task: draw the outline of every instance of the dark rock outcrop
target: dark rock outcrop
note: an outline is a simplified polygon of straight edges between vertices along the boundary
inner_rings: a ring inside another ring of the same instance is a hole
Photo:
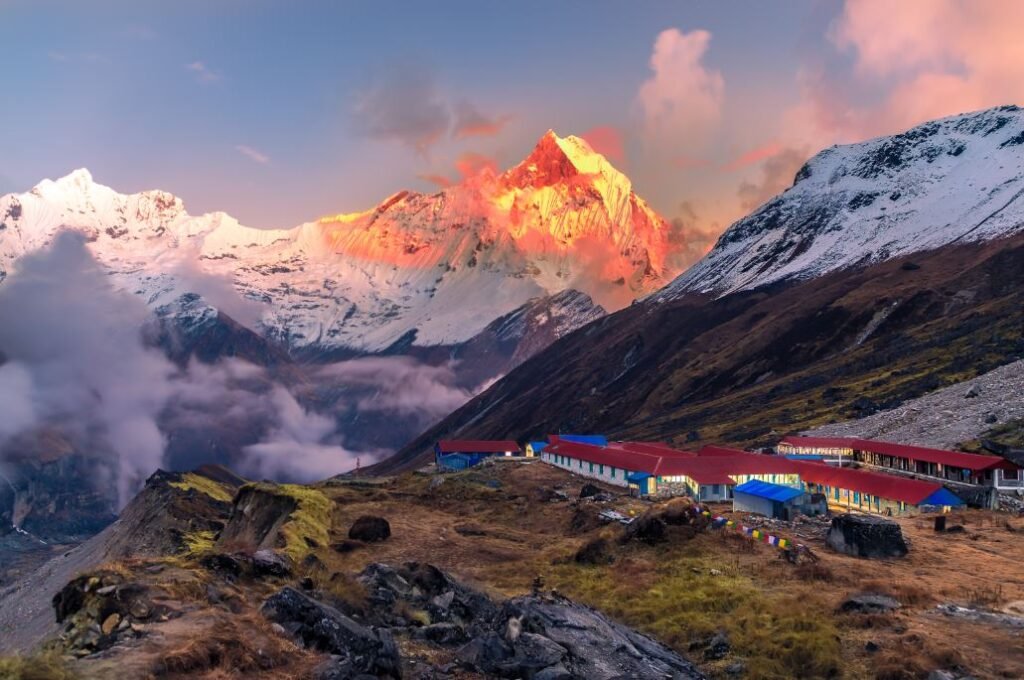
[[[485,672],[504,677],[575,678],[593,680],[609,680],[613,678],[658,679],[666,678],[695,679],[704,677],[691,663],[666,647],[635,631],[610,620],[598,611],[561,597],[523,596],[506,602],[494,621],[495,632],[484,646],[485,653],[477,655],[478,667]]]
[[[292,562],[286,555],[269,549],[255,551],[252,556],[252,565],[257,576],[274,576],[283,577],[292,574]]]
[[[842,514],[833,518],[831,527],[825,543],[835,550],[852,556],[879,559],[905,556],[909,549],[903,537],[899,524],[878,516],[853,514]]]
[[[845,613],[884,613],[892,611],[901,607],[900,602],[891,596],[877,593],[860,593],[849,596],[839,607],[839,611]]]
[[[262,614],[271,621],[280,625],[305,647],[336,655],[332,669],[322,669],[321,674],[334,673],[333,677],[352,677],[360,673],[373,675],[384,678],[400,678],[400,660],[397,647],[389,631],[367,628],[333,608],[319,602],[290,587],[286,587],[266,600],[261,608]]]
[[[366,515],[358,518],[351,527],[348,533],[349,539],[357,540],[365,542],[373,542],[385,540],[391,536],[391,531],[389,522],[382,517]]]
[[[164,594],[139,583],[127,582],[118,572],[100,571],[79,576],[68,583],[51,599],[56,622],[63,625],[61,637],[67,649],[75,652],[92,653],[109,648],[122,637],[135,635],[131,623],[145,623],[155,620],[165,620],[175,614],[170,608],[157,602]]]
[[[666,541],[666,523],[661,517],[651,513],[647,513],[637,518],[627,526],[622,538],[624,542],[636,540],[652,545]]]
[[[382,564],[371,564],[359,575],[358,580],[366,589],[375,615],[384,623],[395,625],[407,625],[412,622],[403,620],[403,613],[408,607],[395,607],[400,602],[427,613],[431,623],[453,623],[463,627],[470,635],[477,635],[482,629],[482,625],[493,617],[497,607],[486,595],[457,581],[445,572],[431,565],[411,562],[396,568]]]
[[[596,538],[583,545],[575,554],[573,558],[576,563],[583,564],[592,565],[609,564],[615,560],[609,549],[610,547],[607,540],[603,538]]]
[[[587,498],[605,494],[604,493],[601,488],[589,482],[584,484],[579,494],[579,499]]]
[[[241,488],[236,495],[230,519],[218,540],[218,546],[234,550],[256,550],[278,547],[279,533],[282,527],[297,508],[298,504],[294,498],[282,493],[276,493],[271,485],[249,485]]]

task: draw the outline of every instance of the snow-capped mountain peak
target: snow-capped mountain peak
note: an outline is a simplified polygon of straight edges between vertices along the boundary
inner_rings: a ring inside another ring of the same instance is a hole
[[[1016,106],[1004,106],[928,122],[896,135],[825,149],[810,159],[796,175],[793,186],[729,228],[709,254],[658,294],[655,299],[675,297],[689,291],[722,294],[787,279],[805,279],[845,267],[876,262],[961,241],[992,239],[1024,230],[1024,111]]]
[[[456,344],[475,336],[495,320],[536,299],[573,289],[581,291],[608,309],[618,307],[665,284],[666,222],[633,193],[630,181],[583,140],[546,133],[525,161],[502,173],[484,173],[431,195],[402,191],[369,210],[320,219],[290,229],[268,230],[247,228],[224,212],[190,216],[179,198],[164,191],[147,191],[127,196],[94,181],[88,170],[79,169],[57,180],[45,180],[28,192],[0,197],[0,279],[17,266],[18,257],[48,243],[60,229],[70,228],[85,233],[94,256],[109,269],[121,286],[144,297],[151,308],[174,309],[173,302],[185,293],[198,293],[218,308],[245,307],[256,329],[295,350],[324,351],[341,348],[379,352],[400,341],[423,345]]]

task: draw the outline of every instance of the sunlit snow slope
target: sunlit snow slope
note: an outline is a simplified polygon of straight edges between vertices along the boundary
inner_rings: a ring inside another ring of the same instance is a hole
[[[472,338],[491,322],[532,300],[570,290],[581,290],[606,308],[617,308],[664,285],[667,224],[633,193],[630,181],[580,139],[547,133],[526,160],[502,174],[485,172],[431,195],[401,191],[367,212],[329,217],[286,230],[249,229],[224,213],[189,216],[179,198],[158,190],[125,196],[94,181],[86,169],[54,181],[45,180],[28,192],[0,197],[0,280],[17,267],[17,258],[48,243],[62,227],[84,232],[96,257],[112,272],[121,287],[143,296],[151,307],[174,310],[183,293],[196,292],[235,318],[294,349],[380,351],[400,340],[418,345],[453,344]],[[592,320],[593,311],[579,320]]]
[[[655,297],[668,299],[693,290],[721,295],[785,279],[807,279],[836,269],[879,261],[956,242],[990,239],[1018,232],[1024,227],[1024,111],[1014,105],[927,122],[906,132],[846,146],[835,146],[817,153],[797,174],[793,186],[729,228],[709,254]]]

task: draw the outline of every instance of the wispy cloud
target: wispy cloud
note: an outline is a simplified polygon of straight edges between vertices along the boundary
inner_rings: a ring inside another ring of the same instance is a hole
[[[494,117],[488,116],[482,113],[470,102],[463,100],[455,108],[455,119],[452,134],[454,138],[459,139],[476,136],[494,136],[500,133],[505,126],[512,120],[512,116],[507,114]]]
[[[257,163],[263,165],[268,165],[270,162],[270,157],[256,149],[247,145],[240,144],[235,146],[235,150]]]
[[[784,147],[780,144],[776,142],[769,143],[752,149],[742,154],[723,166],[724,171],[731,172],[739,170],[773,157],[784,151]]]
[[[194,73],[198,82],[205,83],[211,83],[219,81],[222,79],[221,73],[210,68],[202,61],[195,61],[185,65],[186,69]]]
[[[130,24],[125,28],[124,33],[126,36],[137,40],[146,41],[152,40],[158,37],[158,33],[150,26],[142,24]]]
[[[428,70],[416,65],[396,65],[380,75],[369,89],[359,94],[353,112],[353,120],[359,132],[373,139],[396,141],[413,149],[423,155],[450,127],[451,115],[448,107]]]
[[[110,59],[103,55],[93,52],[69,53],[57,50],[50,50],[47,55],[51,61],[64,63],[68,62],[91,63],[95,64],[100,63],[110,63]]]
[[[704,61],[711,39],[711,32],[696,29],[688,34],[673,28],[661,32],[656,39],[650,60],[651,75],[640,87],[636,100],[643,116],[644,132],[650,145],[676,152],[690,148],[708,137],[720,121],[724,95],[724,80],[720,72],[707,67]]]
[[[610,160],[619,163],[625,162],[624,140],[622,132],[617,127],[605,125],[592,128],[580,135],[593,149]]]

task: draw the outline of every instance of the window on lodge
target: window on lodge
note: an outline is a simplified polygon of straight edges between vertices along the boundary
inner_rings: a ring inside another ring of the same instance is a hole
[[[594,472],[594,465],[592,462],[588,464],[589,466],[589,472],[592,473]]]
[[[616,478],[616,470],[613,466],[611,469],[611,478],[614,479]]]
[[[599,474],[603,476],[604,474],[604,465],[602,464],[600,465],[599,466]]]

